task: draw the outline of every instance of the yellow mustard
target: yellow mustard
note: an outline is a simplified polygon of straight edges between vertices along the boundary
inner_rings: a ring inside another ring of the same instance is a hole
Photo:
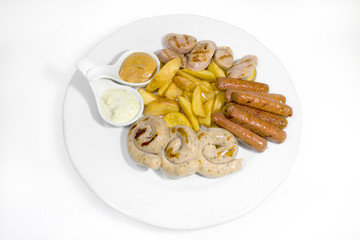
[[[148,81],[154,74],[157,68],[157,65],[155,61],[149,54],[141,52],[135,52],[128,56],[124,61],[121,67],[120,72],[119,74],[122,79],[128,82],[135,83],[140,83]]]

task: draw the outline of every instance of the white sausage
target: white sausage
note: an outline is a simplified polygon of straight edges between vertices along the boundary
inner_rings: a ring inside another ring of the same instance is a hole
[[[169,136],[169,132],[168,127],[166,123],[161,117],[147,115],[149,116],[144,116],[137,120],[132,126],[129,131],[128,138],[128,151],[131,158],[139,165],[148,167],[154,169],[158,169],[161,164],[161,160],[159,156],[162,152],[168,142]]]
[[[190,52],[195,46],[197,41],[195,37],[189,35],[183,34],[179,34],[171,33],[165,36],[165,44],[167,47],[168,48],[176,53],[181,54],[185,54]]]
[[[229,68],[232,66],[234,60],[233,56],[233,52],[231,48],[222,46],[217,49],[214,55],[214,60],[216,64],[220,67],[224,69],[228,69]]]
[[[162,158],[161,169],[167,176],[175,178],[189,176],[197,172],[199,168],[198,153],[200,144],[198,140],[195,132],[190,128],[186,126],[180,125],[179,126],[175,126],[170,129],[170,140],[166,147],[162,153]]]
[[[194,71],[199,71],[205,69],[210,63],[216,49],[217,48],[215,43],[211,41],[202,41],[198,42],[194,49],[191,51],[188,57],[187,68]]]
[[[200,147],[199,158],[201,162],[198,172],[202,175],[207,177],[214,178],[223,176],[237,171],[241,169],[242,165],[241,166],[242,159],[235,159],[238,151],[238,143],[235,137],[228,131],[224,129],[220,128],[210,128],[198,132],[198,138],[200,142]]]

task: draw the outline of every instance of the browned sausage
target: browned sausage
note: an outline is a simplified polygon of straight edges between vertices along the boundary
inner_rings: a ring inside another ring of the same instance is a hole
[[[232,78],[227,78],[222,77],[218,78],[216,83],[216,87],[221,90],[240,90],[244,91],[261,92],[268,93],[269,91],[269,87],[268,85],[264,83],[254,82]]]
[[[266,97],[273,100],[278,101],[281,103],[286,103],[286,98],[285,96],[281,94],[269,93],[265,93],[257,92],[256,94],[260,96]],[[231,101],[231,97],[232,93],[238,91],[236,90],[227,90],[225,94],[225,99],[228,103],[229,102]]]
[[[231,96],[231,100],[242,105],[262,110],[286,117],[292,116],[292,108],[289,106],[285,104],[260,96],[253,92],[237,91],[238,92],[234,92]]]
[[[229,120],[220,112],[215,112],[212,116],[213,121],[219,126],[226,129],[227,130],[236,136],[240,141],[256,151],[262,152],[266,149],[267,145],[267,140],[254,133],[247,129]]]
[[[277,143],[281,143],[285,141],[286,137],[286,133],[284,131],[277,127],[239,108],[236,108],[234,105],[227,108],[228,119],[238,124],[267,139]]]
[[[244,106],[234,103],[227,103],[225,107],[225,112],[228,107],[233,106],[240,109],[245,111],[279,128],[282,129],[286,128],[286,127],[288,123],[287,119],[284,118],[278,115],[268,112],[267,112],[257,109]]]

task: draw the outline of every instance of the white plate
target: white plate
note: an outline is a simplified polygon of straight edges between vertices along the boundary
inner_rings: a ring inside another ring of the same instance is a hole
[[[171,15],[140,20],[122,28],[96,45],[85,57],[95,64],[105,64],[113,60],[115,55],[128,49],[139,48],[155,51],[162,48],[162,38],[168,33],[186,33],[194,36],[200,40],[212,40],[219,46],[230,46],[234,51],[235,59],[247,54],[253,54],[259,56],[259,64],[257,70],[257,81],[269,83],[271,92],[284,94],[287,98],[287,103],[293,107],[294,116],[290,118],[286,130],[288,137],[284,144],[269,143],[266,151],[260,154],[241,148],[238,155],[244,158],[242,171],[217,179],[209,179],[198,175],[176,180],[167,178],[159,172],[136,166],[128,156],[126,139],[129,128],[115,128],[103,122],[98,114],[91,90],[85,78],[77,70],[71,81],[64,99],[63,114],[63,123],[65,142],[71,160],[80,175],[99,198],[116,210],[128,216],[148,224],[170,229],[194,229],[217,225],[238,218],[253,209],[270,196],[280,185],[289,173],[297,154],[301,128],[301,110],[299,101],[287,71],[275,56],[255,38],[235,26],[208,18],[190,15]]]

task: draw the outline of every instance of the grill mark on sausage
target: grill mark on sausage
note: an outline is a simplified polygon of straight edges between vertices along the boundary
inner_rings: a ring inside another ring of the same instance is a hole
[[[136,132],[135,137],[135,138],[137,141],[140,136],[144,133],[145,133],[146,129],[147,128],[141,128],[143,129],[140,129]]]
[[[176,35],[174,35],[173,38],[174,42],[178,49],[179,47],[180,49],[180,44],[178,39]]]
[[[155,134],[153,138],[146,142],[144,142],[140,145],[142,146],[146,146],[150,144],[158,135],[159,134]]]
[[[232,55],[228,54],[227,55],[223,55],[219,57],[219,60],[222,60],[226,58],[232,58]]]

